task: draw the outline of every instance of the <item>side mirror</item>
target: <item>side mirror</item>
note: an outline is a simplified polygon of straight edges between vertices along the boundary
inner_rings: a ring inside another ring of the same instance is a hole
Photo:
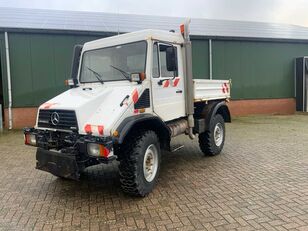
[[[176,49],[172,46],[166,48],[166,60],[167,70],[170,71],[177,71],[177,66]]]
[[[78,74],[79,64],[81,53],[83,46],[84,45],[76,45],[74,46],[73,55],[71,69],[71,77],[73,85],[68,84],[70,85],[68,86],[74,87],[76,86],[78,82],[77,77]]]

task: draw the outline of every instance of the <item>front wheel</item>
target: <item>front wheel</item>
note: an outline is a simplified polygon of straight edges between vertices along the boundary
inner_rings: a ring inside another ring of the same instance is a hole
[[[222,150],[224,145],[225,137],[225,125],[223,117],[219,114],[213,116],[210,122],[209,129],[209,130],[199,134],[199,145],[201,150],[205,155],[212,156],[219,155]]]
[[[121,187],[122,187],[123,191],[129,194],[137,196],[145,196],[150,193],[153,189],[156,183],[158,176],[160,168],[161,154],[160,146],[158,137],[154,131],[140,131],[133,134],[128,138],[120,149],[122,152],[120,155],[120,163],[119,167]]]

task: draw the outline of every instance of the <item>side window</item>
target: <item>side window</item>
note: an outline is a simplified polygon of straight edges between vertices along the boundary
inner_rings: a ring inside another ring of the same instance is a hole
[[[166,53],[166,49],[171,45],[159,44],[159,59],[160,67],[161,77],[173,77],[173,76],[178,74],[173,72],[174,71],[169,71],[167,70]],[[176,52],[175,51],[176,59],[177,61],[177,49],[178,48],[174,47]]]
[[[158,47],[157,43],[154,43],[153,48],[153,67],[152,74],[154,78],[156,78],[160,76],[159,65],[159,58]]]
[[[172,45],[160,44],[156,42],[155,42],[153,46],[153,65],[152,74],[154,78],[163,77],[173,77],[178,75],[177,70],[176,72],[170,71],[167,70],[166,53],[166,49]],[[177,48],[175,47],[174,46],[175,50],[176,59],[177,61]]]

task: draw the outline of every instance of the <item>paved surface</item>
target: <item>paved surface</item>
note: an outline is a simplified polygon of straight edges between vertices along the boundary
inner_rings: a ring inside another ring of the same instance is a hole
[[[20,132],[0,135],[0,230],[124,230],[216,230],[308,230],[308,115],[288,116],[238,118],[232,124],[227,126],[227,138],[225,148],[220,156],[209,158],[203,157],[195,142],[180,138],[175,142],[185,142],[185,148],[177,153],[166,153],[164,159],[159,181],[153,193],[144,199],[127,197],[121,192],[118,181],[117,165],[96,167],[88,170],[80,182],[62,180],[41,171],[35,170],[35,149],[23,146],[23,139]]]

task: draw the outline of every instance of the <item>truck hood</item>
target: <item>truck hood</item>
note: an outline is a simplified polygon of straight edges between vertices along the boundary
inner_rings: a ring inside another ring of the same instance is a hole
[[[91,131],[93,135],[110,135],[111,129],[115,123],[129,108],[133,108],[133,94],[141,90],[141,86],[133,83],[105,83],[104,85],[98,84],[89,84],[68,90],[43,104],[38,108],[41,110],[47,109],[58,110],[75,110],[78,123],[79,134],[85,134]],[[123,105],[119,104],[123,101]]]

